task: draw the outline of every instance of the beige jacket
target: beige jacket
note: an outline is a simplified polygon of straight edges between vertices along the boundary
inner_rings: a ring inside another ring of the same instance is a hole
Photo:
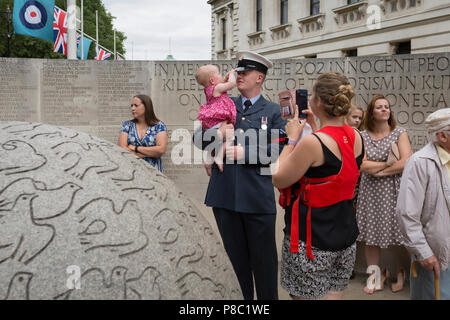
[[[405,240],[404,244],[413,256],[413,260],[424,260],[434,255],[438,258],[441,270],[447,269],[450,261],[450,184],[448,176],[439,158],[435,145],[431,142],[414,154],[406,163],[401,180],[400,190],[397,202],[396,213],[400,228]]]

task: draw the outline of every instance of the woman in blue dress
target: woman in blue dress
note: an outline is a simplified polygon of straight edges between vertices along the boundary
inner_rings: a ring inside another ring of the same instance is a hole
[[[154,112],[153,103],[149,96],[145,95],[137,95],[132,98],[131,109],[133,119],[125,121],[122,125],[121,131],[119,137],[118,145],[146,161],[162,172],[162,166],[161,157],[166,151],[168,138],[165,124],[157,118]]]

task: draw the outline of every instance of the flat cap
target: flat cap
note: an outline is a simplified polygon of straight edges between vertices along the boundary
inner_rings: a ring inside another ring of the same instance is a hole
[[[450,108],[443,108],[445,109],[440,109],[436,111],[429,115],[425,121],[425,125],[428,130],[428,132],[432,133],[433,132],[437,132],[442,129],[447,128],[445,127],[450,126]]]

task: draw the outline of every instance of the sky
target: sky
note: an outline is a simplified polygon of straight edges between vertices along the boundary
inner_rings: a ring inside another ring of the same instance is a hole
[[[125,56],[127,60],[164,60],[170,52],[176,60],[211,60],[211,7],[206,0],[103,0],[104,7],[116,18],[113,22],[115,28],[126,34],[125,47],[127,52]]]

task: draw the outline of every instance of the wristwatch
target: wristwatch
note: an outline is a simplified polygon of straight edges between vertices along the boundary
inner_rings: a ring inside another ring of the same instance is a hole
[[[135,152],[138,153],[139,153],[137,144],[135,147]]]

